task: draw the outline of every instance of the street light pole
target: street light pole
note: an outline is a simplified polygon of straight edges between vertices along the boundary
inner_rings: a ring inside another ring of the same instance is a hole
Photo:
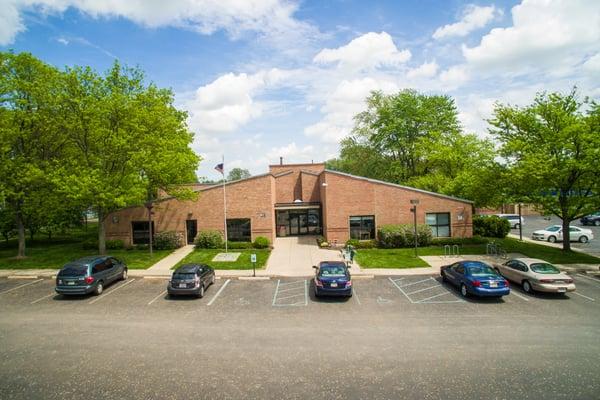
[[[151,201],[147,201],[145,205],[148,210],[148,214],[149,230],[148,229],[149,235],[149,250],[151,257],[153,253],[153,242],[152,238],[153,234],[152,225],[152,213],[153,205]]]
[[[415,257],[418,257],[418,242],[417,221],[417,205],[419,204],[419,200],[417,199],[411,199],[410,202],[413,206],[410,211],[413,212],[414,228],[414,233],[415,253]]]

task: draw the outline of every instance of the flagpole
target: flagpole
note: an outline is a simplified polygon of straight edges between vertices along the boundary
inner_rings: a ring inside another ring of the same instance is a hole
[[[223,187],[224,209],[224,229],[225,249],[226,254],[228,251],[228,244],[227,225],[227,221],[226,223],[227,217],[226,191],[225,182],[225,173],[224,154],[222,157],[222,162],[223,168],[222,172],[223,178]]]

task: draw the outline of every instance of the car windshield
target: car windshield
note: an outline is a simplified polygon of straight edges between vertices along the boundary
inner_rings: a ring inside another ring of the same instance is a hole
[[[60,276],[83,276],[87,275],[88,267],[84,265],[73,264],[69,264],[71,265],[66,265],[59,273]]]
[[[474,276],[483,276],[496,275],[495,271],[491,268],[488,266],[484,264],[480,264],[476,265],[473,265],[467,266],[467,270],[469,275]]]
[[[187,280],[196,278],[194,273],[176,273],[173,275],[173,279]]]
[[[557,269],[557,268],[550,264],[546,263],[535,263],[530,265],[532,271],[537,273],[544,274],[556,274],[561,272]]]
[[[325,277],[339,277],[344,276],[347,274],[343,265],[324,265],[320,267],[320,276]]]
[[[546,231],[555,232],[559,230],[560,228],[560,226],[550,226],[545,229]]]

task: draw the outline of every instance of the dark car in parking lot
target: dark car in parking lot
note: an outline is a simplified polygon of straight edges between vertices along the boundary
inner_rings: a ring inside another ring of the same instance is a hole
[[[323,261],[317,266],[312,266],[315,270],[314,287],[315,296],[319,297],[323,295],[334,296],[341,296],[352,297],[352,285],[351,276],[348,268],[344,262],[338,261]]]
[[[450,265],[441,267],[440,273],[443,281],[448,282],[460,288],[461,296],[466,297],[473,295],[484,297],[501,297],[510,293],[509,282],[490,266],[485,263],[478,261],[461,261]]]
[[[589,225],[600,226],[600,211],[596,212],[585,216],[580,219],[580,223],[583,225]]]
[[[215,282],[215,274],[214,269],[207,265],[203,264],[184,264],[178,268],[173,272],[171,280],[169,281],[167,289],[169,296],[178,295],[193,295],[199,298],[203,298],[206,288]]]
[[[55,291],[60,294],[67,294],[80,295],[92,293],[96,295],[100,295],[106,286],[117,280],[126,280],[128,271],[126,264],[120,260],[111,256],[90,256],[76,260],[65,265],[57,274]]]

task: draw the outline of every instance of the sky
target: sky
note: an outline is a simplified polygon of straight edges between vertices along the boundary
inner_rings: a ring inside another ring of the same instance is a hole
[[[220,175],[213,169],[224,155],[226,172],[235,167],[247,168],[253,175],[267,172],[269,164],[278,163],[281,156],[286,163],[319,162],[338,156],[340,140],[352,133],[353,116],[365,109],[365,99],[373,89],[391,94],[409,88],[428,94],[445,94],[455,99],[464,131],[485,137],[495,102],[523,106],[531,103],[538,92],[568,92],[576,85],[582,96],[600,100],[600,0],[532,0],[512,1],[406,0],[401,1],[191,0],[0,0],[0,50],[26,51],[59,68],[77,65],[107,71],[115,60],[144,69],[148,81],[173,90],[178,108],[188,111],[188,127],[194,134],[193,149],[203,157],[197,175],[216,180]]]

